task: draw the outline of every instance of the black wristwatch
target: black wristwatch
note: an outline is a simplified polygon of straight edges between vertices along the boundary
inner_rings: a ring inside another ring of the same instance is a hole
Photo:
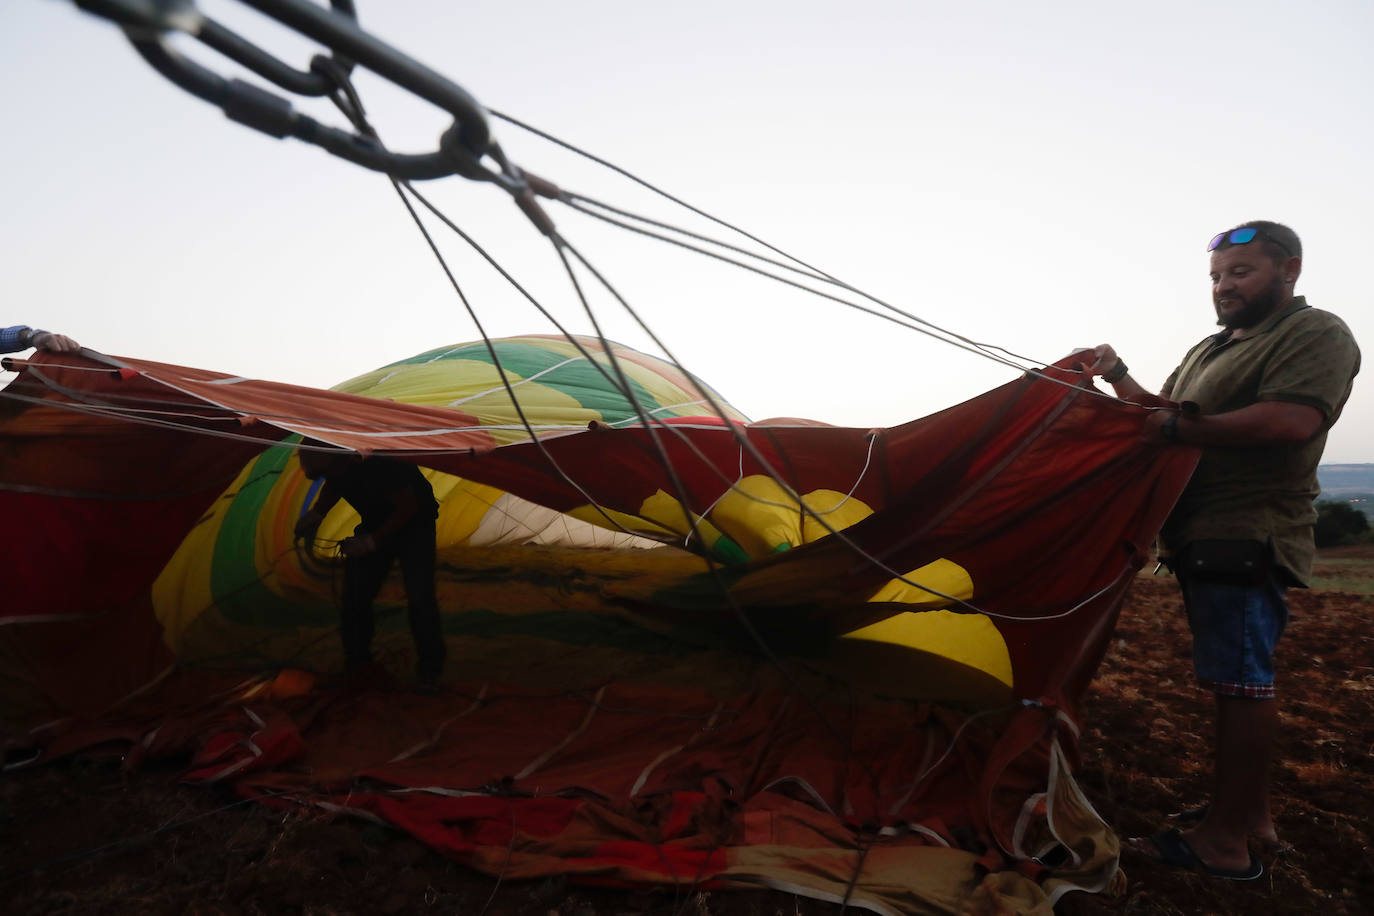
[[[1160,432],[1162,439],[1168,442],[1177,442],[1179,439],[1179,433],[1178,429],[1179,421],[1179,413],[1170,413],[1163,422],[1160,428]]]
[[[1123,359],[1118,358],[1115,364],[1106,372],[1101,375],[1102,380],[1109,384],[1115,384],[1123,379],[1128,373],[1128,368]]]

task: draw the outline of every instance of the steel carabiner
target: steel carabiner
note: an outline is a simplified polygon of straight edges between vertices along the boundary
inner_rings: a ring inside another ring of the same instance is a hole
[[[228,118],[277,138],[293,137],[360,165],[405,180],[433,179],[455,174],[499,184],[513,194],[519,190],[512,170],[503,164],[499,172],[481,163],[494,149],[485,109],[463,88],[359,28],[352,0],[332,0],[332,10],[304,0],[239,0],[330,49],[331,57],[316,56],[309,73],[294,69],[201,13],[192,0],[73,0],[78,7],[119,24],[140,55],[168,79],[189,92],[221,108]],[[346,76],[355,63],[432,103],[454,118],[435,152],[420,154],[393,153],[364,134],[333,128],[295,110],[290,101],[267,90],[235,78],[226,78],[174,51],[167,39],[170,32],[183,32],[290,92],[312,96],[330,95],[339,88],[339,72]]]

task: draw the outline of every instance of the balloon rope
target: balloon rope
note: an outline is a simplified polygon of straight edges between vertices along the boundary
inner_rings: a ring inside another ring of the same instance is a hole
[[[1002,364],[1011,365],[1006,359],[990,351],[996,351],[1029,363],[1045,365],[1049,362],[1020,356],[1000,345],[978,342],[907,312],[840,279],[771,243],[668,192],[628,170],[556,136],[503,112],[488,108],[488,113],[622,176],[662,198],[761,246],[798,266],[792,269],[851,292],[927,328],[923,333],[952,345],[964,344],[960,348]],[[744,253],[738,247],[624,211],[579,194],[560,192],[559,199],[570,207],[579,201],[653,225]],[[812,293],[881,317],[878,313],[798,284],[791,284]],[[607,219],[628,229],[661,238],[654,234]],[[750,252],[749,256],[782,266],[778,262]],[[1115,400],[1115,396],[1091,389],[1099,396]],[[696,250],[693,246],[665,238],[663,240]],[[738,265],[767,276],[773,276],[745,265]],[[591,215],[607,218],[580,207],[576,207]],[[905,327],[921,331],[910,324],[898,322]],[[712,252],[699,251],[714,257],[720,257]]]

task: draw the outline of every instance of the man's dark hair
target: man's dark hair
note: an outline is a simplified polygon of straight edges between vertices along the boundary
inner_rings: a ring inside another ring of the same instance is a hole
[[[1258,238],[1265,252],[1274,263],[1280,264],[1289,257],[1302,257],[1302,244],[1297,234],[1289,227],[1272,221],[1256,220],[1240,224],[1234,229],[1255,228],[1260,234]]]

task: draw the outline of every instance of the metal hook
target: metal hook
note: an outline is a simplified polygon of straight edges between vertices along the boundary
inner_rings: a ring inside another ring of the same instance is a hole
[[[351,0],[333,0],[334,10],[303,0],[239,0],[331,49],[330,66],[313,65],[310,73],[298,71],[200,13],[193,0],[73,0],[78,7],[119,24],[142,57],[167,78],[189,92],[220,107],[229,118],[280,139],[289,136],[321,147],[337,156],[399,179],[433,179],[453,174],[496,183],[515,194],[520,188],[506,166],[499,173],[480,163],[493,149],[486,111],[461,87],[358,27]],[[226,78],[172,50],[167,40],[169,32],[184,32],[283,88],[302,95],[327,96],[338,88],[337,72],[347,74],[355,63],[414,93],[449,113],[455,119],[432,154],[390,153],[368,136],[327,126],[295,110],[289,100],[239,79]]]

